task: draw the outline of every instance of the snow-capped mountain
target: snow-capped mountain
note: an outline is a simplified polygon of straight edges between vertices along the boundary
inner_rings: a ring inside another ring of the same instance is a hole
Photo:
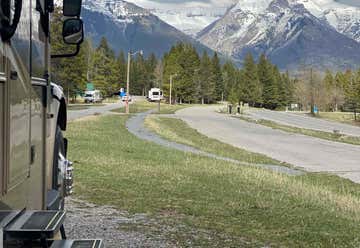
[[[157,8],[159,9],[149,9],[150,12],[157,16],[162,20],[175,27],[180,30],[189,35],[194,36],[200,31],[210,24],[221,18],[226,12],[228,8],[228,6],[224,7],[213,7],[215,8],[199,7],[189,8],[165,9]]]
[[[119,22],[126,22],[130,23],[134,21],[135,18],[140,17],[146,17],[151,15],[150,12],[134,4],[129,3],[125,1],[119,0],[84,0],[83,3],[84,8],[88,10],[104,14],[104,15],[109,16],[115,18]]]
[[[144,54],[154,53],[160,57],[171,48],[171,46],[179,42],[191,43],[200,50],[212,51],[199,42],[161,20],[149,11],[134,4],[121,0],[83,0],[83,7],[82,16],[85,26],[86,36],[91,37],[96,46],[102,37],[106,37],[112,48],[117,52],[120,50],[144,50]]]
[[[275,63],[283,69],[292,69],[301,64],[310,65],[320,65],[324,68],[342,68],[355,67],[360,65],[360,43],[340,33],[326,20],[318,18],[314,15],[303,5],[293,1],[283,0],[240,0],[239,3],[227,12],[224,17],[209,26],[199,33],[198,37],[201,42],[216,50],[240,60],[242,60],[249,51],[257,57],[263,52]],[[315,0],[318,1],[329,1],[327,0]]]
[[[356,7],[340,3],[334,0],[292,0],[293,3],[298,3],[302,4],[315,16],[319,18],[327,20],[329,24],[333,26],[336,30],[343,34],[360,42],[360,7]]]

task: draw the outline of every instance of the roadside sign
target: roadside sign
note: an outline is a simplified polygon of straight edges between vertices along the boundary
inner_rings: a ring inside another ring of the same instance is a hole
[[[314,106],[314,113],[317,114],[319,113],[319,110],[317,106]]]

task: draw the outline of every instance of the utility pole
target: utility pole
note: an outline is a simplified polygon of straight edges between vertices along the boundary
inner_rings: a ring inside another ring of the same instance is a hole
[[[170,91],[169,102],[171,106],[172,104],[172,87],[173,75],[171,75],[170,78]]]
[[[130,82],[130,73],[131,57],[131,52],[128,52],[128,57],[127,74],[127,79],[126,96],[126,114],[129,114],[129,98]]]
[[[310,73],[310,79],[311,95],[311,114],[314,115],[315,115],[315,100],[314,91],[315,89],[313,77],[313,69],[311,66]]]
[[[131,56],[133,56],[137,54],[138,53],[140,53],[140,55],[143,55],[143,51],[141,50],[132,54],[130,50],[128,53],[128,60],[127,71],[127,75],[126,98],[126,114],[128,114],[130,113],[129,109],[129,105],[130,89],[130,72],[131,60]]]

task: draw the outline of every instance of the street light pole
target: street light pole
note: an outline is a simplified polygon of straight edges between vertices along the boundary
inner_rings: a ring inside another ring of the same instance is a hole
[[[130,77],[130,72],[131,58],[131,54],[132,53],[128,52],[128,57],[127,74],[127,79],[126,96],[126,114],[129,114],[129,99]]]

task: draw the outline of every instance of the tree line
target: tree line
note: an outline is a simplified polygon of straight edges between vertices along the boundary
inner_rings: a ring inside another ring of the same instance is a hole
[[[314,109],[315,107],[321,111],[331,111],[335,112],[339,111],[348,112],[353,112],[356,120],[360,107],[360,69],[357,71],[346,70],[345,72],[333,72],[328,70],[324,73],[318,72],[311,68],[303,68],[299,73],[296,80],[296,89],[295,94],[296,98],[296,102],[300,103],[302,110],[310,110],[314,115]]]
[[[145,95],[150,88],[155,87],[162,88],[166,97],[170,96],[170,78],[172,78],[172,91],[173,101],[191,103],[213,103],[219,101],[228,101],[234,104],[248,103],[252,106],[264,107],[270,109],[279,109],[284,108],[292,103],[299,103],[299,109],[314,112],[315,106],[322,111],[349,111],[358,112],[360,107],[360,71],[331,72],[321,73],[304,66],[291,77],[288,72],[282,72],[263,55],[256,61],[249,53],[240,68],[231,61],[221,61],[217,53],[198,52],[191,44],[177,43],[162,58],[158,58],[153,54],[146,56],[139,54],[131,57],[130,76],[130,94],[135,95]],[[53,60],[52,80],[62,85],[69,98],[73,98],[79,93],[85,90],[87,82],[92,82],[97,89],[101,90],[104,96],[111,96],[118,93],[121,88],[126,88],[127,61],[127,51],[121,51],[116,54],[110,47],[106,38],[102,38],[98,45],[94,46],[90,39],[86,39],[80,50],[79,56],[69,59],[59,59]],[[57,54],[71,51],[72,49],[62,43],[61,28],[61,16],[58,9],[53,16],[52,53]]]

